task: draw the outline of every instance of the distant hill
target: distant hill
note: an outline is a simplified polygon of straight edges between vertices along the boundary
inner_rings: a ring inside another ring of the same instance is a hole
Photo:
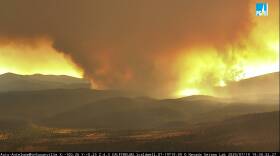
[[[0,135],[6,133],[14,133],[16,137],[14,141],[16,146],[20,146],[24,144],[29,144],[24,137],[28,136],[31,141],[36,137],[41,135],[34,126],[52,128],[88,129],[102,131],[123,131],[126,135],[130,130],[143,131],[178,130],[186,132],[180,136],[151,140],[142,144],[134,143],[129,139],[119,139],[120,143],[111,142],[102,144],[98,147],[96,143],[86,146],[102,149],[99,151],[105,151],[109,145],[116,151],[123,149],[122,146],[133,151],[274,151],[279,150],[279,119],[279,104],[277,91],[279,90],[278,73],[269,74],[258,77],[230,83],[227,87],[219,88],[222,93],[231,93],[232,98],[220,98],[202,95],[197,95],[174,99],[155,99],[147,97],[135,97],[134,93],[108,90],[94,90],[89,88],[89,83],[83,80],[66,76],[51,76],[39,75],[23,76],[9,73],[0,76]],[[77,148],[84,149],[86,143],[76,144]],[[19,144],[18,136],[23,138]],[[47,137],[56,138],[51,135]],[[49,145],[53,145],[52,141]],[[76,137],[80,138],[79,134]]]
[[[244,114],[279,110],[278,109],[278,105],[257,104],[235,103],[225,103],[202,99],[204,100],[181,100],[183,99],[158,100],[130,98],[108,98],[110,99],[99,100],[95,102],[85,105],[74,110],[67,111],[46,119],[44,123],[48,126],[53,127],[84,128],[95,128],[118,129],[156,129],[185,128],[191,125],[216,121],[221,121],[236,116]]]
[[[11,73],[6,73],[1,75],[0,76],[0,92],[17,91],[30,91],[35,90],[56,89],[63,89],[84,88],[90,88],[90,86],[89,82],[83,79],[76,78],[68,76],[60,75],[62,76],[50,75],[42,75],[38,74],[32,75],[19,75]]]
[[[189,133],[183,136],[173,137],[168,138],[160,140],[156,140],[145,144],[144,148],[141,150],[156,151],[188,151],[227,152],[246,152],[250,151],[253,152],[270,151],[274,152],[279,151],[279,111],[274,112],[256,113],[237,116],[229,119],[218,122],[210,122],[204,125],[198,126],[197,127],[188,129]],[[171,142],[174,146],[170,146]]]
[[[200,145],[201,146],[205,145],[205,149],[208,147],[214,151],[219,149],[221,151],[279,151],[279,111],[275,112],[271,112],[251,114],[240,116],[226,120],[216,123],[209,124],[199,129],[195,135],[191,136],[192,140],[201,140]],[[223,146],[223,148],[212,149],[216,146]],[[214,141],[218,139],[220,141]]]
[[[218,87],[216,88],[216,92],[222,96],[227,96],[231,97],[236,100],[240,100],[244,101],[245,100],[249,102],[253,102],[270,101],[275,103],[279,103],[279,72],[273,72],[275,73],[271,73],[251,78],[245,79],[238,81],[229,82],[227,86],[223,87]]]
[[[17,129],[27,127],[29,126],[28,122],[24,120],[16,119],[1,119],[0,117],[0,131],[14,130]]]
[[[213,97],[212,96],[198,95],[175,99],[156,99],[144,97],[136,97],[130,93],[117,91],[103,90],[95,90],[80,87],[76,88],[66,87],[64,86],[80,86],[80,84],[88,84],[83,80],[66,76],[48,76],[40,75],[22,76],[9,73],[0,76],[0,89],[5,90],[0,93],[0,119],[18,120],[19,119],[30,122],[34,122],[53,127],[86,128],[130,129],[144,129],[179,128],[186,127],[189,125],[201,124],[209,122],[219,121],[240,115],[279,110],[279,101],[274,99],[276,95],[265,90],[278,91],[275,90],[277,82],[273,82],[277,77],[276,73],[266,75],[233,83],[223,89],[234,88],[235,85],[240,86],[237,91],[233,93],[234,97],[233,100]],[[265,96],[270,98],[261,98],[263,99],[247,102],[246,100],[252,98],[249,96],[240,96],[243,100],[238,100],[238,94],[242,92],[245,93],[248,88],[248,93],[252,93],[249,87],[255,87],[254,91],[259,93],[257,97]],[[264,90],[267,94],[261,94],[263,88],[258,87],[266,84],[271,86]],[[271,80],[271,82],[266,81]]]
[[[93,90],[91,89],[82,88],[78,89],[54,89],[48,90],[28,91],[24,91],[4,92],[0,93],[0,119],[6,118],[11,119],[34,120],[39,120],[43,118],[52,116],[58,113],[60,113],[74,109],[95,101],[112,97],[124,96],[122,92],[112,91]]]

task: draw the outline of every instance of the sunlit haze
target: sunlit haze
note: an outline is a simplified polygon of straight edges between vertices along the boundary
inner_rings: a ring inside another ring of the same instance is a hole
[[[52,43],[46,39],[39,39],[31,44],[25,41],[18,41],[10,42],[6,44],[0,44],[0,74],[7,73],[7,72],[24,75],[40,74],[51,75],[66,75],[79,78],[82,78],[82,73],[74,63],[62,53],[60,53],[53,48],[52,47]]]
[[[140,8],[138,13],[129,9],[122,12],[128,11],[139,18],[132,18],[127,14],[122,14],[116,7],[112,11],[118,12],[115,17],[107,16],[106,8],[100,11],[105,21],[99,26],[94,19],[99,19],[98,15],[82,11],[80,16],[85,17],[79,27],[79,31],[76,32],[75,22],[81,20],[75,18],[69,21],[65,16],[69,14],[60,14],[58,19],[49,21],[52,27],[49,29],[38,21],[36,29],[32,30],[19,29],[23,33],[13,34],[19,31],[7,25],[8,34],[2,33],[0,43],[0,74],[8,72],[20,74],[35,74],[66,75],[80,78],[84,77],[91,82],[94,89],[113,89],[139,92],[140,94],[158,97],[179,97],[199,94],[208,95],[215,95],[215,86],[226,86],[228,82],[240,80],[279,71],[279,12],[278,1],[270,1],[270,16],[260,17],[255,16],[255,0],[252,0],[239,5],[232,2],[239,10],[239,15],[233,15],[237,12],[228,9],[222,10],[224,15],[215,12],[214,8],[207,8],[211,14],[193,11],[190,17],[179,12],[183,10],[179,3],[171,3],[179,9],[172,15],[178,19],[178,23],[173,22],[170,27],[166,26],[172,18],[166,17],[158,23],[152,18],[146,18],[146,11],[157,16],[163,17],[166,13],[165,11],[155,13],[152,8],[168,7],[168,3],[157,4],[151,3],[151,8],[147,10]],[[112,25],[105,22],[115,20],[111,18],[121,19],[121,25]],[[77,6],[81,11],[85,7],[89,12],[96,10],[82,4]],[[130,26],[129,31],[122,32],[122,24]],[[194,8],[204,7],[198,2],[193,4]],[[59,23],[60,19],[65,19],[69,26]],[[136,7],[141,4],[137,2],[130,7]],[[181,19],[177,14],[181,14],[186,20]],[[36,19],[41,20],[36,15],[32,14]],[[209,20],[209,24],[204,24],[205,20]],[[222,5],[219,1],[215,5]],[[228,4],[228,8],[235,8]],[[145,25],[136,25],[137,22]],[[53,12],[60,12],[59,9]],[[26,26],[30,24],[25,22]]]

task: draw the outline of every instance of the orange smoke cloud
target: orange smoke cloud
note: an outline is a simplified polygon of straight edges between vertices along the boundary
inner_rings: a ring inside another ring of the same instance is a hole
[[[19,74],[27,75],[40,73],[41,74],[62,75],[66,75],[76,77],[82,77],[82,71],[77,68],[67,57],[62,54],[64,53],[59,53],[52,47],[52,43],[46,39],[38,39],[31,41],[18,40],[10,41],[2,41],[0,45],[0,75],[7,72],[11,72]]]
[[[0,32],[0,37],[10,40],[21,38],[37,38],[41,36],[48,36],[53,42],[53,47],[70,58],[76,65],[84,71],[84,76],[92,81],[94,87],[105,89],[117,89],[134,91],[153,96],[183,96],[193,94],[214,94],[212,88],[218,85],[223,86],[229,81],[237,80],[275,71],[275,65],[278,61],[279,49],[275,48],[279,40],[279,36],[274,36],[279,30],[275,27],[280,25],[274,21],[278,18],[278,1],[269,0],[270,8],[270,13],[268,17],[254,17],[255,1],[233,0],[226,1],[222,0],[202,1],[198,0],[178,0],[132,1],[128,0],[120,1],[100,1],[86,0],[79,2],[70,0],[66,3],[62,1],[45,1],[27,0],[23,2],[19,0],[1,1],[0,8]]]
[[[265,17],[259,17],[255,16],[255,6],[257,1],[251,1],[249,9],[250,11],[250,19],[253,24],[247,36],[239,39],[239,41],[228,45],[225,45],[223,49],[216,48],[212,46],[203,47],[199,46],[192,48],[185,49],[180,57],[178,57],[177,64],[174,68],[178,71],[179,79],[176,85],[178,90],[174,92],[173,96],[178,97],[196,94],[216,95],[215,86],[223,86],[232,81],[236,81],[261,75],[274,72],[279,72],[279,1],[272,0],[268,1],[269,6],[269,16]]]

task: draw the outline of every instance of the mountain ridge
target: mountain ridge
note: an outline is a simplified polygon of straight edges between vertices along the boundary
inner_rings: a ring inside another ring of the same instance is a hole
[[[28,75],[20,75],[12,73],[7,73],[0,75],[0,92],[15,91],[28,91],[37,90],[56,89],[63,88],[67,89],[74,88],[90,88],[90,83],[86,80],[69,76],[63,75],[44,75],[40,74]]]

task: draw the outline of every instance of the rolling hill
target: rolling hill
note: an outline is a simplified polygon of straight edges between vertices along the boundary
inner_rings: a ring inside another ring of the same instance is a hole
[[[122,96],[123,94],[119,92],[115,91],[108,91],[85,89],[52,89],[50,90],[26,91],[22,91],[6,92],[0,93],[0,119],[3,118],[16,119],[20,118],[20,119],[36,121],[46,117],[48,117],[67,111],[77,108],[94,101],[111,97]]]
[[[41,90],[52,89],[63,89],[84,88],[90,88],[90,85],[88,81],[81,79],[68,76],[60,75],[61,76],[51,75],[42,75],[38,74],[32,75],[19,75],[11,73],[6,73],[1,75],[0,76],[0,92],[23,91]]]
[[[228,82],[228,85],[224,87],[217,87],[216,90],[217,94],[223,96],[228,96],[232,98],[236,101],[243,101],[255,103],[256,102],[268,102],[268,101],[272,102],[276,104],[279,104],[279,72],[273,72],[275,73],[271,73],[259,76],[241,80],[239,81]]]
[[[264,104],[229,103],[225,103],[205,100],[182,100],[178,99],[170,100],[141,100],[134,98],[108,98],[110,99],[99,100],[76,109],[59,114],[45,120],[45,125],[52,127],[83,128],[116,129],[152,129],[185,128],[191,125],[224,120],[236,116],[244,114],[262,112],[266,112],[278,110],[278,105]]]
[[[188,134],[154,141],[152,141],[142,146],[139,150],[158,151],[202,151],[209,152],[213,151],[218,152],[232,152],[236,151],[241,152],[245,152],[252,151],[250,152],[275,151],[279,151],[279,111],[274,112],[256,113],[237,116],[229,119],[218,122],[212,122],[190,129]],[[170,146],[171,142],[174,146]]]
[[[23,76],[8,73],[0,76],[0,135],[0,139],[6,139],[8,144],[0,143],[0,147],[6,151],[15,150],[22,151],[29,148],[31,144],[35,151],[39,150],[41,146],[51,151],[66,151],[74,147],[80,151],[88,151],[93,148],[98,151],[106,151],[108,145],[112,151],[228,151],[279,151],[279,107],[279,102],[277,80],[279,72],[230,83],[227,87],[218,88],[219,92],[232,93],[231,98],[220,98],[202,95],[197,95],[173,99],[156,99],[147,97],[137,96],[133,93],[119,91],[90,89],[87,82],[83,80],[65,76],[53,76],[39,75]],[[117,142],[88,140],[92,135],[98,134],[108,139]],[[144,136],[155,135],[159,135],[157,139],[153,138],[145,142],[136,140]],[[172,130],[177,136],[161,137],[164,133]],[[56,131],[62,131],[70,129],[70,133],[56,133]]]
[[[87,88],[65,88],[65,84],[72,86],[82,84],[88,84],[83,80],[65,76],[48,76],[40,75],[22,76],[8,73],[0,76],[0,82],[2,93],[0,93],[0,119],[15,120],[19,119],[53,127],[86,128],[130,129],[182,128],[191,125],[216,121],[219,121],[243,114],[273,111],[279,110],[279,102],[274,99],[276,95],[269,91],[269,95],[274,96],[270,99],[266,99],[251,101],[236,99],[237,98],[227,99],[200,95],[192,96],[176,99],[156,99],[144,97],[136,97],[130,93],[117,91],[103,90],[94,90]],[[245,86],[241,87],[244,91],[257,83],[261,86],[269,80],[275,80],[277,73],[275,73],[240,81],[230,85],[222,89],[235,88],[231,86],[241,84]],[[262,88],[255,88],[258,93],[262,93]],[[63,89],[47,89],[50,87],[60,87]],[[277,86],[273,86],[272,91],[277,92]],[[20,85],[31,85],[27,89]],[[36,86],[37,81],[41,85]],[[9,87],[3,88],[3,84]],[[19,91],[12,91],[13,89]]]

